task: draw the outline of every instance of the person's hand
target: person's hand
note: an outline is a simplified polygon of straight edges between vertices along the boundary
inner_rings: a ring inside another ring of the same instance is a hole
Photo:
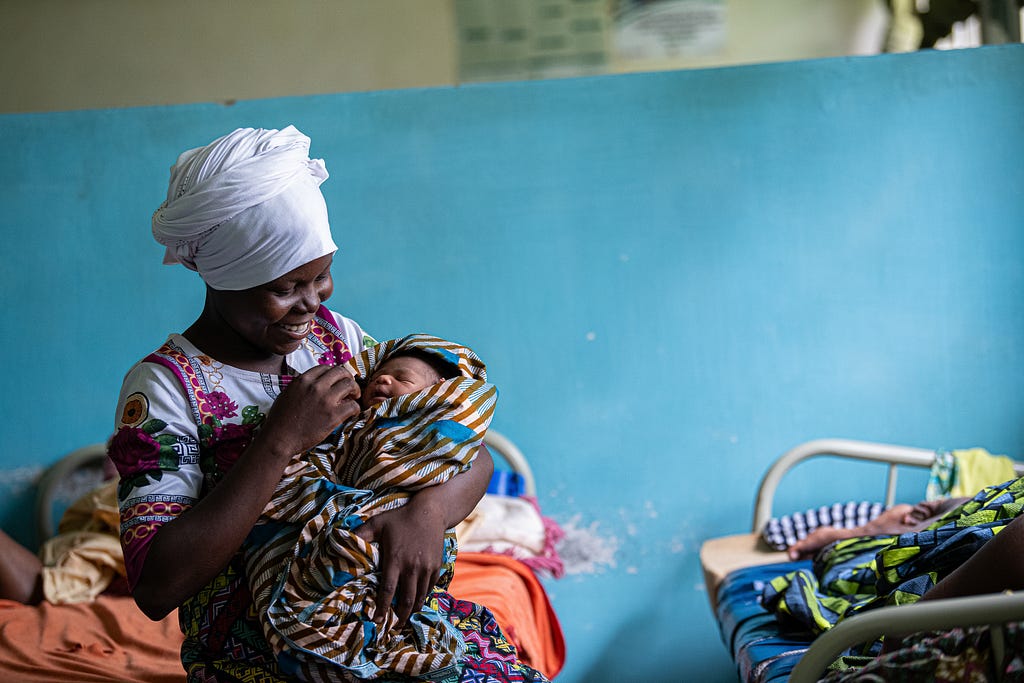
[[[945,514],[969,500],[969,498],[963,497],[953,497],[949,498],[943,498],[927,501],[922,501],[915,505],[908,514],[905,520],[906,524],[913,524],[923,528],[926,523],[930,524]]]
[[[445,525],[443,512],[428,505],[418,504],[415,495],[405,506],[374,516],[354,532],[368,542],[377,543],[379,548],[379,568],[380,574],[374,611],[370,618],[379,625],[384,623],[387,610],[393,600],[398,629],[402,627],[413,613],[422,608],[428,595],[438,580],[443,558]]]
[[[898,504],[887,510],[874,519],[860,526],[848,528],[840,527],[819,527],[789,548],[787,552],[791,560],[804,559],[812,556],[823,547],[837,540],[853,538],[861,536],[896,535],[912,530],[914,523],[906,521],[913,512],[912,506],[905,504]]]
[[[914,505],[909,512],[907,512],[904,518],[904,523],[908,525],[915,525],[936,516],[941,512],[941,508],[936,501],[923,501]]]
[[[812,557],[822,548],[837,540],[849,537],[850,530],[837,527],[826,526],[817,528],[804,538],[791,545],[787,550],[788,557],[792,560],[806,559]]]
[[[343,367],[322,365],[310,369],[294,378],[275,401],[258,436],[275,453],[289,457],[317,445],[338,425],[359,412],[360,388],[349,371]]]

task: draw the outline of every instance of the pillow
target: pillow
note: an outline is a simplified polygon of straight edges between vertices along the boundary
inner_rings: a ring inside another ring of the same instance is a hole
[[[805,537],[819,526],[830,526],[844,528],[850,528],[862,525],[879,516],[886,509],[882,503],[874,502],[852,502],[838,503],[770,519],[762,531],[762,537],[773,550],[784,550]]]

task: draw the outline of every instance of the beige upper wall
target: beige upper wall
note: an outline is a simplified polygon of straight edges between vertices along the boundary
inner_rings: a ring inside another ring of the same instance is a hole
[[[172,4],[155,0],[0,0],[0,62],[3,66],[0,112],[29,112],[210,102],[327,93],[451,85],[458,83],[458,63],[453,0],[178,0]],[[612,58],[607,71],[615,72],[798,59],[877,52],[885,19],[882,0],[725,0],[726,41],[714,55],[670,60],[625,62]]]
[[[0,63],[5,64],[0,109],[9,112],[118,107],[216,101],[451,84],[454,80],[454,29],[446,0],[287,1],[263,0],[3,0],[0,4]]]

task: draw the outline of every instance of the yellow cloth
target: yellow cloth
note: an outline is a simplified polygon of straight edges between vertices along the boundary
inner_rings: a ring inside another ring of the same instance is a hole
[[[952,451],[956,462],[956,475],[950,493],[951,497],[970,497],[979,492],[982,488],[1004,482],[1015,477],[1014,462],[1009,457],[1002,455],[992,455],[982,448],[973,448]]]
[[[124,560],[118,536],[119,515],[116,500],[116,479],[102,485],[79,498],[66,510],[60,522],[57,535],[43,543],[39,553],[42,564],[43,593],[46,600],[54,604],[67,604],[94,600],[118,575],[125,576]]]

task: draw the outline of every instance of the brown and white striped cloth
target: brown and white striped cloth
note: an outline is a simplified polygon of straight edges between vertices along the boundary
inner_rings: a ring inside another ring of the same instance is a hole
[[[369,517],[405,504],[415,491],[444,482],[469,468],[492,417],[497,395],[497,387],[487,382],[484,363],[467,347],[419,333],[376,345],[348,362],[357,379],[368,379],[374,368],[396,354],[414,349],[433,354],[459,368],[460,375],[413,393],[389,399],[344,422],[319,446],[293,459],[244,547],[249,582],[265,634],[278,657],[282,670],[306,680],[371,679],[397,674],[435,681],[457,675],[467,647],[458,629],[430,608],[430,601],[400,629],[392,609],[387,610],[384,623],[378,628],[368,616],[374,612],[378,579],[378,548],[353,533]],[[454,534],[450,529],[445,545],[445,565],[450,568],[456,553]],[[451,579],[450,569],[442,574],[441,588]]]

